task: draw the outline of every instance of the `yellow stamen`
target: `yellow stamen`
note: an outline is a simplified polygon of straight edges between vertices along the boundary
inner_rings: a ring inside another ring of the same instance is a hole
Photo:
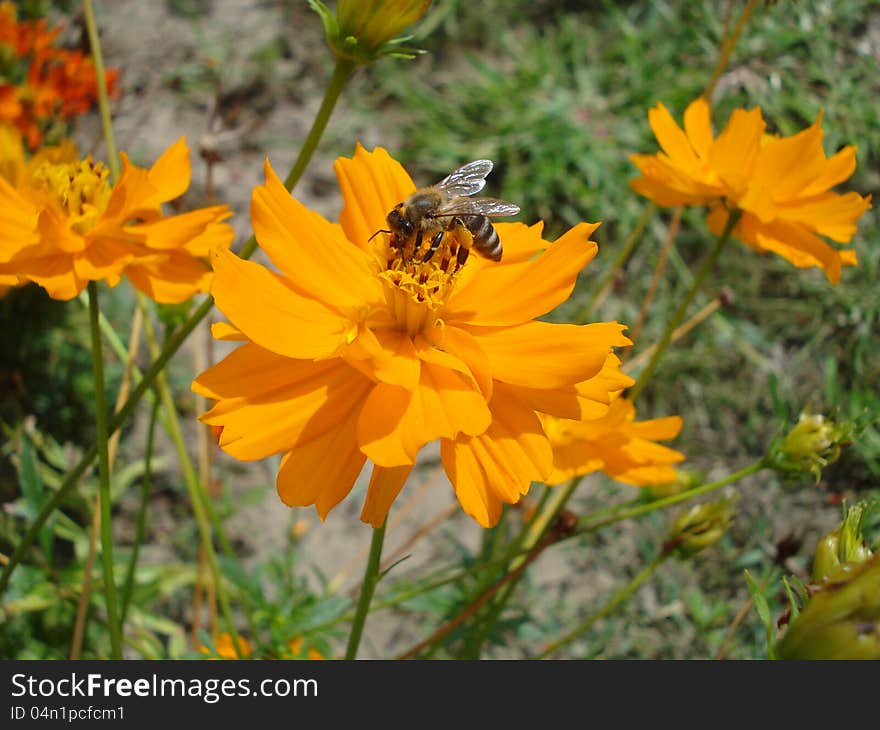
[[[101,163],[92,161],[90,157],[77,162],[54,164],[50,162],[42,163],[33,173],[33,180],[50,194],[69,218],[72,230],[80,234],[84,234],[91,230],[106,208],[111,192],[111,188],[108,182],[108,171]]]
[[[388,306],[400,328],[412,336],[422,333],[436,322],[440,311],[454,285],[454,267],[442,265],[451,258],[448,245],[445,241],[428,262],[421,261],[422,252],[408,256],[404,250],[395,250],[390,247],[387,239],[378,243],[386,248],[378,253],[377,259],[385,263],[385,268],[377,274],[385,285],[385,295]]]

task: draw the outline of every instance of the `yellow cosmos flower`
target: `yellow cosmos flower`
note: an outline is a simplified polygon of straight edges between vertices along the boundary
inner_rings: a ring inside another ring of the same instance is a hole
[[[732,234],[759,252],[774,252],[798,267],[820,267],[835,285],[839,280],[842,266],[857,264],[856,251],[836,249],[824,241],[821,235],[841,244],[849,243],[856,230],[856,222],[870,206],[870,196],[863,197],[853,192],[841,195],[830,190],[851,176],[855,168],[855,147],[847,146],[828,159],[822,147],[822,114],[811,127],[787,138],[768,134],[760,109],[734,111],[721,135],[714,137],[708,104],[702,97],[691,103],[685,112],[683,130],[661,103],[649,111],[649,121],[663,151],[655,155],[636,154],[631,159],[643,175],[630,183],[633,189],[662,206],[710,205],[708,224],[714,233],[721,234],[731,209],[744,211]]]
[[[131,164],[122,152],[123,172],[115,186],[109,185],[107,168],[89,157],[80,160],[72,143],[42,151],[25,163],[23,154],[4,153],[0,185],[0,283],[34,281],[55,299],[69,300],[81,292],[89,281],[104,280],[115,287],[124,272],[136,287],[158,302],[179,302],[207,289],[211,272],[206,257],[215,246],[228,247],[234,238],[231,227],[221,222],[232,214],[227,206],[215,206],[165,218],[160,205],[183,195],[190,182],[189,151],[183,138],[170,147],[149,170]]]
[[[574,421],[542,416],[542,423],[553,447],[554,467],[546,482],[553,485],[600,470],[613,479],[638,486],[645,486],[670,483],[676,479],[677,471],[672,465],[684,460],[684,455],[655,441],[671,439],[677,436],[682,426],[681,417],[673,416],[638,422],[634,405],[623,397],[612,402],[606,415],[590,420]]]
[[[276,486],[286,505],[315,505],[321,519],[348,494],[368,458],[374,465],[361,519],[380,527],[425,444],[439,439],[443,465],[464,510],[485,527],[496,523],[503,503],[513,503],[552,471],[552,451],[537,413],[548,413],[572,419],[607,411],[609,373],[618,367],[611,348],[630,344],[617,322],[578,326],[535,321],[569,297],[578,273],[598,250],[589,239],[598,224],[580,223],[552,244],[541,239],[542,224],[496,223],[504,251],[502,263],[491,263],[475,254],[456,272],[453,253],[443,244],[429,262],[405,261],[379,230],[386,227],[385,215],[416,189],[407,172],[380,147],[371,153],[359,146],[353,158],[338,158],[335,167],[345,204],[338,225],[305,208],[290,195],[267,162],[265,184],[254,189],[251,212],[256,239],[278,269],[277,273],[220,249],[215,252],[212,290],[217,306],[231,321],[215,327],[215,336],[246,343],[195,380],[193,390],[218,402],[201,420],[223,429],[218,444],[236,458],[248,461],[283,452]]]

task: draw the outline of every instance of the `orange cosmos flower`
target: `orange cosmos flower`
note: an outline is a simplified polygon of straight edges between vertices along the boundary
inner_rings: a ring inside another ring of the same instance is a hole
[[[516,503],[534,480],[543,480],[552,471],[552,450],[537,413],[574,418],[606,412],[610,391],[622,388],[612,347],[630,345],[617,322],[579,326],[535,321],[569,297],[578,273],[598,250],[589,237],[598,224],[581,223],[550,245],[541,238],[542,224],[496,223],[505,250],[502,263],[491,263],[474,254],[455,272],[454,254],[445,242],[428,263],[405,260],[379,232],[389,211],[416,189],[407,172],[380,147],[371,153],[358,146],[353,159],[338,158],[335,167],[345,204],[338,224],[330,223],[292,198],[267,162],[265,184],[254,190],[251,212],[256,237],[279,273],[217,249],[211,290],[218,307],[232,322],[215,327],[215,336],[245,343],[194,381],[193,390],[218,402],[201,420],[223,428],[219,446],[238,459],[252,460],[283,452],[276,486],[286,505],[315,505],[321,519],[348,494],[368,458],[374,465],[361,519],[380,527],[424,444],[439,439],[443,464],[463,509],[485,527],[497,523],[503,503]]]
[[[684,454],[654,442],[676,437],[682,428],[682,418],[675,416],[636,422],[634,405],[623,397],[612,402],[606,415],[592,420],[574,421],[545,416],[541,417],[544,429],[553,447],[553,471],[546,480],[547,484],[554,485],[570,479],[600,470],[613,479],[638,486],[670,483],[676,479],[676,470],[672,465],[684,460]]]
[[[161,204],[183,195],[190,181],[189,151],[183,138],[170,147],[149,170],[132,165],[122,152],[123,171],[117,184],[110,187],[106,167],[90,158],[78,159],[72,142],[37,154],[25,166],[13,165],[16,180],[0,180],[0,284],[11,277],[40,284],[52,298],[66,300],[78,295],[89,281],[105,280],[114,287],[124,272],[136,287],[158,302],[183,302],[197,292],[206,292],[211,271],[206,261],[211,248],[230,246],[234,231],[222,221],[232,215],[227,206],[216,206],[174,216],[163,217]]]
[[[847,146],[828,159],[822,147],[821,114],[810,128],[789,137],[767,135],[760,109],[734,110],[723,132],[716,138],[712,131],[709,104],[701,97],[687,107],[682,130],[662,103],[649,111],[649,122],[663,150],[655,155],[633,155],[631,159],[643,175],[630,183],[633,189],[662,206],[710,205],[708,224],[716,235],[722,232],[730,210],[739,209],[743,213],[732,234],[759,252],[776,252],[797,267],[820,267],[835,285],[839,280],[842,266],[857,264],[855,251],[835,249],[820,237],[825,236],[838,243],[849,243],[856,230],[856,222],[870,206],[870,199],[853,192],[842,195],[831,192],[831,188],[849,178],[855,169],[855,147]]]

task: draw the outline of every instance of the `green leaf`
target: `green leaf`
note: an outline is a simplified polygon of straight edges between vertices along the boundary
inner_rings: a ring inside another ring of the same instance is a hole
[[[775,654],[774,639],[775,631],[768,603],[763,593],[762,589],[752,577],[747,569],[744,573],[756,610],[765,628],[767,645],[767,654],[769,659],[775,659]]]

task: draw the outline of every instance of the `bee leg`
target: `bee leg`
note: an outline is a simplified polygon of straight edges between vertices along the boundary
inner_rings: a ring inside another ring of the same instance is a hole
[[[422,244],[423,238],[423,232],[421,228],[417,232],[412,253],[412,258],[415,259],[418,254]]]
[[[430,247],[421,260],[422,263],[428,262],[434,255],[439,247],[444,235],[444,231],[440,230],[432,239]]]
[[[467,260],[469,256],[470,250],[468,247],[462,245],[459,247],[456,258],[456,263],[455,272],[459,269],[464,265]]]
[[[453,273],[462,267],[468,259],[471,246],[473,242],[473,236],[467,228],[461,218],[455,218],[450,229],[454,236],[458,244],[456,255],[456,265]]]

